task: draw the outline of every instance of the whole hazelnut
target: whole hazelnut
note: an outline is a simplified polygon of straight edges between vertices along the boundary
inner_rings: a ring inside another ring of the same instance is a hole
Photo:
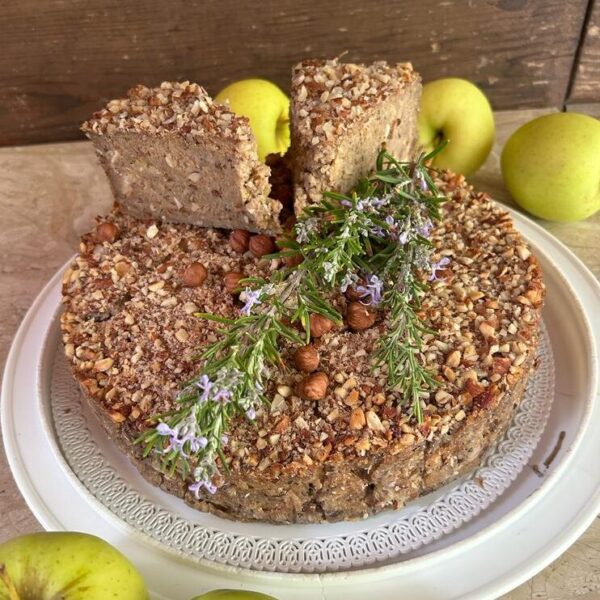
[[[118,239],[119,235],[119,230],[115,224],[109,222],[105,222],[98,225],[96,229],[96,235],[98,240],[102,242],[106,242],[113,243]]]
[[[345,293],[345,297],[350,301],[358,301],[362,299],[363,297],[362,293],[358,292],[356,288],[354,287],[348,287]]]
[[[360,302],[354,301],[349,303],[347,308],[346,319],[348,326],[352,329],[358,331],[367,329],[375,323],[376,316],[374,312],[366,306]]]
[[[185,270],[182,275],[182,281],[185,286],[190,287],[199,287],[206,279],[208,274],[206,268],[201,263],[195,262],[189,265]]]
[[[240,280],[246,276],[243,273],[235,271],[231,271],[224,274],[223,279],[226,289],[229,293],[234,294],[238,293],[240,285],[239,284]]]
[[[255,257],[259,258],[275,251],[275,243],[271,237],[263,234],[259,234],[251,237],[249,241],[249,247],[250,251]]]
[[[248,231],[241,229],[236,229],[230,232],[229,239],[229,243],[232,250],[239,254],[243,254],[249,249],[250,235]]]
[[[294,354],[294,363],[298,371],[309,373],[313,372],[318,368],[320,360],[319,354],[313,346],[307,345],[298,348]]]
[[[299,265],[304,261],[304,257],[302,255],[298,254],[297,255],[285,257],[284,261],[287,268],[293,268]]]
[[[319,400],[324,398],[326,394],[329,381],[327,375],[322,372],[317,372],[306,376],[300,383],[298,391],[301,397],[307,400]]]
[[[334,323],[330,320],[318,314],[311,314],[309,318],[310,322],[310,332],[312,337],[318,338],[330,331],[333,327]]]

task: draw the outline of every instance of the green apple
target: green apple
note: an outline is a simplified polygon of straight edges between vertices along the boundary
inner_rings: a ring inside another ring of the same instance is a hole
[[[192,599],[193,600],[277,600],[272,596],[256,592],[235,590],[220,589],[222,590],[214,590]]]
[[[533,215],[553,221],[573,221],[587,218],[600,209],[600,121],[585,115],[574,113],[552,113],[535,119],[519,128],[508,140],[501,155],[501,168],[506,187],[518,204]]]
[[[476,171],[485,161],[493,145],[495,137],[494,117],[489,101],[480,89],[468,81],[457,78],[446,78],[427,83],[423,89],[418,124],[420,141],[426,151],[430,151],[447,139],[448,145],[432,160],[435,167],[469,175]]]
[[[149,596],[143,579],[126,557],[106,542],[97,537],[83,533],[67,532],[46,532],[20,536],[0,545],[0,600],[107,600],[147,600]]]
[[[232,111],[249,119],[251,127],[258,144],[258,152],[260,160],[264,160],[268,154],[274,153],[285,154],[290,144],[289,109],[289,99],[280,88],[271,82],[261,79],[247,79],[232,83],[216,95],[215,100],[221,103],[228,101]]]

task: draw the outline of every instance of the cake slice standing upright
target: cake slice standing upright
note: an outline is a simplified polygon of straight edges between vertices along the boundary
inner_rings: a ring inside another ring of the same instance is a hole
[[[151,88],[139,85],[128,91],[126,98],[113,100],[82,125],[82,129],[93,142],[101,163],[108,176],[116,200],[124,211],[137,218],[150,218],[173,222],[182,222],[206,227],[241,228],[253,231],[274,232],[279,230],[280,203],[270,197],[269,168],[258,159],[256,142],[247,119],[231,112],[227,106],[215,103],[201,86],[188,82],[176,83],[164,82],[159,87]]]
[[[295,211],[298,216],[308,204],[320,201],[324,190],[347,192],[363,177],[372,171],[377,154],[384,145],[397,159],[407,160],[414,154],[418,146],[417,129],[417,117],[421,88],[421,79],[409,63],[389,65],[385,62],[377,62],[369,66],[339,62],[339,60],[307,60],[296,65],[292,71],[291,135],[294,165],[295,199]]]

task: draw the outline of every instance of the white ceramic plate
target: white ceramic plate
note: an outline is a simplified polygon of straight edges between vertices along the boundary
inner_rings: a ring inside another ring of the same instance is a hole
[[[521,583],[555,558],[582,533],[597,513],[600,502],[600,473],[596,465],[600,449],[600,408],[597,399],[597,359],[594,338],[600,338],[600,286],[586,268],[560,243],[522,216],[514,215],[518,227],[536,248],[546,276],[548,299],[544,315],[554,351],[556,364],[556,395],[548,426],[530,462],[542,466],[545,475],[540,476],[527,467],[510,488],[495,504],[464,526],[441,539],[384,566],[324,575],[298,575],[256,572],[204,561],[194,562],[165,549],[163,545],[131,530],[74,482],[74,478],[57,445],[47,414],[40,411],[39,402],[49,381],[48,369],[41,369],[41,351],[60,298],[56,277],[43,291],[24,320],[7,361],[2,397],[2,427],[8,458],[18,484],[31,509],[46,528],[91,531],[122,548],[143,571],[155,598],[182,600],[213,587],[239,587],[270,592],[283,600],[301,598],[363,598],[368,593],[384,598],[408,597],[418,599],[483,598],[496,596]],[[560,436],[564,441],[548,469],[542,465],[555,448]]]

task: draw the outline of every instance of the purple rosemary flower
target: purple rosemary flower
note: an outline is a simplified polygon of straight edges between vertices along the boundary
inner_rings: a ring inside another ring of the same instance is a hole
[[[249,420],[254,420],[256,417],[256,412],[254,408],[252,407],[251,407],[246,411],[246,415]]]
[[[176,450],[184,456],[187,456],[183,449],[183,447],[186,441],[186,438],[179,438],[179,426],[172,428],[167,424],[162,421],[156,428],[157,433],[162,436],[168,436],[170,437],[168,446],[163,451],[163,453],[167,453]]]
[[[375,275],[371,275],[367,277],[366,286],[357,286],[356,291],[360,294],[362,299],[367,299],[365,304],[376,305],[380,303],[382,298],[383,282]]]
[[[262,304],[260,298],[262,291],[259,289],[255,290],[251,290],[247,288],[244,292],[246,303],[241,310],[242,314],[248,316],[250,313],[254,305]]]
[[[177,431],[169,426],[167,423],[162,422],[161,421],[156,428],[157,433],[162,436],[173,435],[177,435]]]
[[[428,185],[422,172],[418,172],[418,174],[417,178],[419,185],[420,189],[424,192],[428,190]]]
[[[433,223],[428,219],[423,223],[419,226],[417,230],[420,235],[425,238],[429,238],[433,229]]]
[[[228,435],[224,434],[221,437],[221,442],[224,446],[225,445],[228,443],[229,439]]]
[[[345,200],[341,200],[340,204],[345,207],[351,208],[353,206],[351,201],[347,200],[343,199]]]
[[[206,374],[203,374],[196,383],[196,385],[202,392],[199,397],[199,399],[202,403],[208,401],[211,389],[212,389],[213,385],[209,378]]]
[[[404,231],[400,233],[398,237],[398,242],[399,240],[400,244],[404,245],[409,241],[410,237],[409,233],[408,231]]]
[[[202,488],[205,488],[210,494],[214,494],[217,490],[217,488],[210,480],[206,479],[207,480],[197,481],[189,486],[187,489],[195,494],[196,499],[199,499],[199,494]]]
[[[163,451],[165,454],[175,450],[181,454],[184,458],[188,458],[188,454],[184,451],[184,445],[186,441],[185,438],[179,438],[177,434],[175,434],[170,436],[169,444]]]
[[[196,453],[203,449],[207,446],[208,442],[207,438],[203,436],[188,435],[183,439],[183,443],[189,442],[190,451],[193,453]]]
[[[431,265],[431,274],[428,281],[433,281],[437,279],[437,271],[442,269],[451,262],[448,257],[444,257]]]
[[[372,226],[369,232],[372,235],[378,237],[382,237],[382,238],[386,236],[386,232],[381,226],[375,225],[373,226]]]
[[[225,389],[219,389],[216,393],[213,398],[213,401],[218,402],[222,402],[220,403],[225,404],[229,402],[231,398],[231,393],[229,390]]]

